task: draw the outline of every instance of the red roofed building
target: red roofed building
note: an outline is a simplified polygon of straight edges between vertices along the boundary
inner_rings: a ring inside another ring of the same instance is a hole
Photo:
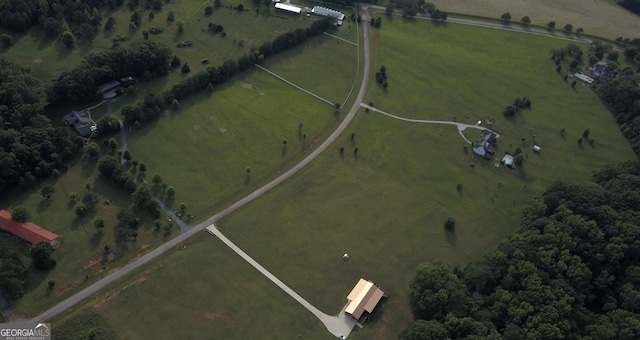
[[[12,219],[12,216],[10,212],[5,210],[0,210],[0,229],[7,231],[31,243],[42,241],[52,242],[58,239],[58,235],[51,232],[31,222],[18,222]]]

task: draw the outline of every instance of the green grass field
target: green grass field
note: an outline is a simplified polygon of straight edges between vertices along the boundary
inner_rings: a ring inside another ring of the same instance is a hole
[[[64,326],[66,330],[83,321],[83,315],[96,313],[109,325],[108,330],[121,339],[174,339],[178,337],[186,339],[220,338],[231,339],[282,339],[289,338],[326,339],[328,334],[322,324],[309,312],[265,278],[217,239],[203,232],[189,240],[187,249],[174,251],[142,270],[140,274],[117,284],[89,299],[72,313],[52,320],[52,329]]]
[[[323,34],[310,40],[301,48],[297,48],[284,52],[280,58],[266,60],[262,66],[301,87],[307,89],[323,98],[335,103],[343,103],[353,84],[356,75],[357,47],[335,38]],[[330,30],[331,33],[337,35],[341,38],[348,38],[356,34],[354,28],[349,30]],[[348,31],[349,35],[345,35]]]
[[[232,79],[212,93],[203,93],[182,102],[179,110],[163,117],[158,121],[145,126],[139,131],[130,131],[128,146],[135,159],[145,162],[149,167],[149,174],[159,173],[177,189],[177,201],[185,201],[190,207],[190,214],[195,215],[197,220],[205,219],[224,206],[230,204],[284,171],[301,159],[303,155],[318,145],[336,127],[340,120],[333,107],[294,88],[263,71],[256,68]],[[278,57],[267,66],[277,72],[281,70],[298,70],[302,72],[284,74],[314,92],[330,92],[343,96],[335,101],[343,101],[355,74],[355,48],[341,49],[335,45],[319,51],[313,50],[320,38],[312,39],[309,47],[299,47],[307,54],[316,53],[311,57],[296,59]],[[319,76],[314,72],[303,73],[301,66],[308,60],[318,60],[332,51],[346,50],[350,53],[333,55],[324,62],[328,69],[324,74],[327,78],[338,79],[333,87],[339,90],[330,91],[326,85],[311,82]],[[251,168],[250,174],[245,173],[247,166]],[[292,53],[299,53],[296,48]]]
[[[574,90],[556,74],[547,54],[550,48],[563,46],[561,42],[516,34],[448,25],[435,27],[429,22],[411,23],[396,20],[385,23],[379,34],[371,33],[373,73],[382,64],[386,65],[390,85],[387,93],[372,83],[366,100],[374,102],[375,106],[401,116],[424,119],[454,119],[471,123],[488,116],[496,119],[494,127],[501,135],[496,156],[520,146],[527,156],[520,171],[495,166],[493,161],[478,160],[462,148],[466,145],[453,126],[407,123],[361,109],[345,136],[296,177],[218,223],[222,231],[241,248],[313,304],[328,314],[336,314],[345,303],[345,297],[360,276],[373,280],[391,297],[377,309],[363,329],[356,329],[351,336],[362,339],[384,339],[393,338],[413,320],[408,301],[409,282],[418,263],[426,262],[462,265],[479,258],[519,226],[520,213],[525,203],[539,195],[552,180],[585,181],[595,168],[635,157],[610,115],[591,90],[581,86]],[[176,252],[155,263],[157,276],[127,290],[99,308],[114,328],[133,313],[140,300],[158,307],[145,309],[148,320],[173,319],[160,327],[184,327],[194,322],[194,316],[183,311],[209,297],[199,290],[185,295],[156,298],[156,291],[177,288],[176,277],[198,277],[184,284],[197,287],[202,277],[236,277],[236,271],[247,264],[218,268],[219,263],[241,261],[216,240],[205,234],[194,238],[194,254]],[[251,297],[262,299],[262,293],[250,294],[262,278],[250,279],[237,278],[234,289],[246,290],[247,302],[237,303],[237,298],[220,298],[215,308],[225,311],[232,310],[242,319],[256,320]],[[310,333],[299,333],[298,326],[264,327],[261,321],[255,321],[263,336],[278,338],[283,331],[319,339],[329,335],[315,322],[304,323]],[[513,120],[505,120],[500,111],[516,97],[531,97],[533,108],[517,115]],[[274,302],[274,324],[289,324],[291,310],[299,306],[285,297]],[[595,146],[585,143],[581,149],[575,141],[587,127]],[[444,220],[450,215],[458,221],[455,232],[444,232]],[[154,274],[147,271],[116,286],[110,292]],[[245,80],[237,80],[224,92],[237,93]],[[143,334],[138,324],[126,323],[129,334]],[[222,326],[211,332],[225,338],[231,333]],[[163,269],[181,274],[164,279],[160,273]],[[530,151],[534,141],[543,147],[540,155]],[[210,255],[217,265],[203,267],[193,259],[210,264]],[[477,130],[466,132],[471,140],[477,138]],[[350,254],[349,262],[341,260],[344,253]],[[346,148],[343,158],[339,154],[340,145]],[[353,156],[353,147],[359,147],[358,157]],[[265,288],[278,289],[267,281]],[[567,129],[564,138],[559,132],[563,127]],[[182,111],[175,118],[188,116]],[[232,329],[246,331],[241,325]],[[240,176],[245,165],[239,165]],[[298,317],[310,317],[303,312]]]

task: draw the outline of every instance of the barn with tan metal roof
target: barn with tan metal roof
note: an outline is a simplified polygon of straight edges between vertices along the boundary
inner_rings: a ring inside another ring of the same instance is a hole
[[[372,282],[365,279],[361,278],[352,290],[347,297],[348,303],[344,312],[357,320],[361,320],[364,317],[368,316],[374,309],[384,295],[384,292],[376,285]]]

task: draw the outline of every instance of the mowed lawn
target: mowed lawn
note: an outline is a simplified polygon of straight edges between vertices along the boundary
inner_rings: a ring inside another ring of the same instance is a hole
[[[136,275],[111,287],[88,299],[73,311],[51,320],[54,330],[64,322],[69,326],[74,325],[74,317],[87,313],[98,313],[118,338],[135,339],[202,339],[206,338],[225,339],[327,339],[330,335],[319,320],[214,237],[203,232],[188,241],[186,249],[173,251],[147,266]]]
[[[137,241],[117,242],[116,226],[118,222],[116,217],[121,208],[128,208],[131,204],[129,196],[122,190],[109,181],[101,177],[96,167],[97,160],[78,159],[72,160],[68,171],[64,172],[57,180],[51,179],[42,181],[29,190],[6,194],[0,202],[2,207],[11,211],[13,207],[22,206],[31,212],[31,221],[59,235],[60,246],[54,253],[57,264],[52,270],[41,272],[31,270],[25,297],[18,301],[15,307],[18,314],[24,317],[31,317],[66,298],[129,261],[138,253],[145,252],[166,241],[180,232],[176,228],[167,236],[163,231],[154,233],[152,224],[153,220],[147,213],[134,210],[140,219]],[[87,191],[87,184],[99,195],[95,210],[80,219],[75,213],[75,205],[81,202],[82,197]],[[18,238],[12,242],[25,256],[25,262],[28,267],[30,263],[27,245]],[[56,191],[49,200],[44,200],[40,194],[40,189],[47,184],[53,186]],[[94,225],[94,219],[97,215],[105,220],[105,228],[99,233]],[[48,280],[53,280],[57,283],[53,289],[48,288]],[[78,196],[77,201],[73,201],[70,196],[74,191]],[[105,255],[104,245],[110,245],[109,254]],[[108,199],[111,203],[105,204]]]
[[[167,183],[176,188],[175,202],[185,202],[189,207],[189,214],[194,215],[196,220],[205,219],[223,207],[232,203],[289,168],[325,139],[339,123],[340,118],[333,107],[294,88],[263,71],[256,68],[231,79],[212,93],[204,92],[180,103],[180,109],[162,117],[157,121],[144,126],[138,131],[128,132],[128,147],[135,159],[147,163],[149,178],[156,173],[161,174]]]
[[[9,48],[0,48],[0,56],[18,64],[31,67],[35,73],[45,79],[57,78],[61,72],[72,69],[88,54],[104,51],[113,47],[115,37],[122,36],[127,38],[119,43],[123,47],[135,42],[144,42],[143,32],[155,26],[165,30],[157,35],[149,34],[149,40],[162,42],[171,48],[174,54],[189,64],[193,73],[202,70],[211,65],[217,66],[227,59],[235,59],[284,33],[309,26],[318,17],[292,16],[276,12],[273,7],[260,6],[257,14],[253,2],[244,3],[246,11],[242,12],[225,7],[240,4],[223,1],[223,7],[214,10],[212,15],[206,16],[204,12],[207,2],[184,0],[174,0],[168,3],[164,2],[163,10],[139,9],[142,19],[140,26],[134,30],[129,29],[129,23],[132,13],[126,2],[115,10],[106,10],[102,12],[103,20],[93,41],[89,42],[79,40],[73,49],[66,48],[59,39],[46,38],[39,28],[34,28],[25,33],[7,32],[13,36],[14,45]],[[224,38],[221,33],[212,34],[207,31],[209,23],[222,25],[226,34]],[[112,30],[104,30],[104,24],[111,15],[117,20]],[[179,18],[185,22],[184,33],[178,33],[176,23]],[[177,43],[183,41],[192,41],[193,47],[178,48]],[[166,21],[169,11],[173,11],[176,19],[172,22]],[[208,59],[209,63],[205,65],[200,62],[204,59]],[[149,18],[149,13],[154,13],[154,19]]]

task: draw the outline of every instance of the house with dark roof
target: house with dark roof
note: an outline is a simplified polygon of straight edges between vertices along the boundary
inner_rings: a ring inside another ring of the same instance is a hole
[[[597,64],[591,65],[588,69],[591,74],[591,77],[599,82],[605,83],[609,81],[614,78],[615,78],[616,74],[614,70],[606,64],[598,63]]]
[[[93,132],[97,130],[97,125],[92,119],[88,110],[83,111],[74,111],[64,116],[64,120],[67,125],[74,128],[80,135],[84,137],[89,135]]]
[[[485,158],[491,158],[495,152],[495,147],[496,139],[497,135],[493,132],[489,130],[483,130],[481,137],[477,141],[473,143],[473,152],[478,155]]]
[[[35,243],[41,241],[45,241],[53,244],[57,243],[58,235],[47,230],[31,222],[18,222],[12,219],[12,216],[10,212],[6,210],[0,210],[0,229],[13,234],[30,243]]]
[[[113,80],[106,83],[102,84],[97,87],[98,88],[98,92],[102,93],[104,98],[112,98],[116,96],[116,90],[121,86],[121,82],[116,80]]]

